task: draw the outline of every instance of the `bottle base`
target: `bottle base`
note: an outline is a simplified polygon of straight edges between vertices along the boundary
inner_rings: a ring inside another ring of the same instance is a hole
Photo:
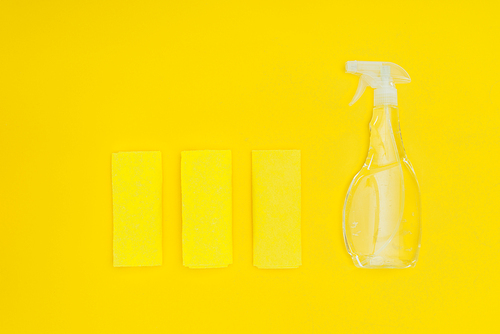
[[[362,256],[354,255],[352,257],[354,263],[358,268],[371,269],[401,269],[414,267],[416,264],[416,259],[409,261],[387,257],[375,255]]]

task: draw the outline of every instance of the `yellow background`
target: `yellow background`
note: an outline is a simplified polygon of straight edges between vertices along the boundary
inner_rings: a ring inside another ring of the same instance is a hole
[[[412,333],[440,332],[491,333],[498,329],[500,227],[500,75],[498,2],[448,1],[326,1],[322,2],[270,1],[26,1],[2,0],[0,10],[0,333]],[[356,89],[357,77],[343,73],[345,60],[389,60],[406,68],[413,83],[399,86],[401,124],[406,150],[420,181],[423,209],[422,251],[416,268],[401,270],[363,270],[355,268],[343,245],[341,218],[344,197],[351,179],[360,168],[367,153],[373,93],[369,91],[352,107],[347,106]],[[227,269],[194,270],[183,267],[181,252],[180,151],[196,149],[231,149],[233,157],[233,221],[234,263]],[[293,270],[260,270],[252,266],[251,149],[300,149],[302,153],[302,222],[303,266]],[[163,158],[163,267],[112,268],[111,152],[159,149]]]

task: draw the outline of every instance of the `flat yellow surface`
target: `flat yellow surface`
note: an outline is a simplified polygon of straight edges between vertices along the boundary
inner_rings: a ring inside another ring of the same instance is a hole
[[[162,169],[161,152],[120,152],[112,154],[113,217],[113,263],[115,267],[130,266],[157,266],[162,264]]]
[[[181,155],[182,218],[182,233],[183,265],[192,268],[215,268],[226,267],[232,263],[232,254],[233,250],[232,243],[232,156],[230,150],[206,150],[204,151],[184,151]]]
[[[95,1],[41,1],[1,0],[0,9],[0,332],[8,333],[492,333],[498,330],[500,229],[500,26],[498,1],[356,1]],[[344,246],[341,223],[344,198],[351,180],[366,159],[373,94],[370,88],[354,106],[347,106],[356,91],[358,77],[343,73],[346,60],[380,60],[396,62],[409,72],[413,82],[397,87],[404,145],[421,184],[423,228],[422,248],[416,268],[404,270],[363,270],[355,268]],[[182,266],[181,184],[180,180],[181,150],[231,150],[233,167],[233,264],[225,269],[193,270]],[[302,155],[302,266],[293,270],[264,270],[253,267],[252,234],[251,150],[299,149]],[[163,167],[163,266],[114,269],[110,154],[122,151],[162,151]]]
[[[301,265],[301,155],[299,150],[257,150],[252,152],[252,197],[253,219],[253,263],[256,267],[269,269],[274,268],[296,268]]]

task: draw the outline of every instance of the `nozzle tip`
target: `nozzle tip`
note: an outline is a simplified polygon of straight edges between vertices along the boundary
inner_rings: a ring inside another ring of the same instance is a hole
[[[356,73],[357,71],[357,61],[347,61],[346,64],[346,72],[349,73]]]

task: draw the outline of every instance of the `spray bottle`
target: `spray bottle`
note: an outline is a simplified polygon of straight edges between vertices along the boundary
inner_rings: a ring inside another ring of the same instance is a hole
[[[421,204],[419,187],[414,170],[406,155],[401,137],[397,104],[397,91],[394,84],[410,83],[410,78],[406,71],[398,65],[388,62],[348,61],[346,65],[346,72],[360,76],[358,87],[350,105],[354,104],[362,95],[368,85],[374,89],[374,103],[373,116],[370,123],[370,145],[367,158],[363,166],[351,183],[345,201],[343,215],[343,228],[346,247],[356,266],[360,268],[406,268],[415,266],[419,253],[421,233]]]

